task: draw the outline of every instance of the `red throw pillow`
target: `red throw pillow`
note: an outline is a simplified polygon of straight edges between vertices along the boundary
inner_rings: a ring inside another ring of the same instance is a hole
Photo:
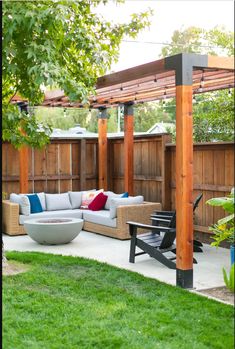
[[[98,194],[92,201],[88,206],[88,210],[89,209],[93,211],[98,211],[103,209],[108,198],[108,196],[104,194],[102,192]]]

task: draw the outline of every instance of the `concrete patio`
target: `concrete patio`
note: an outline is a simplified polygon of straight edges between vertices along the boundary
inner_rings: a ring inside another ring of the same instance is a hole
[[[136,258],[135,265],[128,262],[130,241],[122,241],[92,233],[82,231],[71,243],[63,245],[40,245],[32,240],[28,235],[20,236],[10,236],[3,234],[4,247],[6,251],[31,251],[76,256],[92,259],[125,269],[139,273],[145,276],[159,280],[169,284],[176,285],[176,272],[166,267],[147,255],[142,255]],[[224,286],[222,271],[223,266],[228,271],[230,267],[230,252],[228,249],[211,247],[212,246],[204,244],[203,249],[204,253],[193,253],[199,264],[194,264],[194,289],[199,290],[215,287]]]

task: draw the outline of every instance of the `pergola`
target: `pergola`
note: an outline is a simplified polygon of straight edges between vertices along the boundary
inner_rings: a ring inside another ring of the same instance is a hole
[[[107,108],[124,105],[124,145],[125,191],[133,194],[133,128],[134,121],[133,104],[176,97],[176,209],[177,213],[176,264],[176,284],[184,288],[193,288],[193,282],[193,128],[192,105],[193,95],[218,90],[234,87],[234,58],[190,54],[179,54],[98,78],[96,89],[96,95],[90,97],[90,108],[95,108],[101,110],[98,117],[99,149],[99,187],[107,190]],[[84,107],[80,102],[70,102],[61,90],[46,93],[42,106],[53,107]]]

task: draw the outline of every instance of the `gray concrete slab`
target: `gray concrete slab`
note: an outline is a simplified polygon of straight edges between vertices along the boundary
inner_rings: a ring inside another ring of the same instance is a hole
[[[136,258],[135,264],[129,263],[129,251],[130,241],[122,241],[92,233],[81,231],[77,238],[68,244],[62,245],[56,245],[50,246],[40,245],[34,241],[28,236],[8,236],[3,234],[4,247],[6,251],[33,251],[56,254],[76,256],[89,258],[125,269],[136,272],[148,277],[154,278],[169,284],[176,285],[176,271],[169,269],[154,259],[146,255],[142,255]],[[194,257],[198,260],[198,264],[194,264],[194,289],[199,290],[215,287],[224,286],[222,271],[222,267],[229,271],[230,267],[230,252],[228,249],[211,247],[212,246],[204,244],[203,253],[194,253]]]

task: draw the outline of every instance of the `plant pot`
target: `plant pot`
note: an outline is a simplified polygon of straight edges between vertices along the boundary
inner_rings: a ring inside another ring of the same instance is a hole
[[[230,253],[231,261],[231,265],[235,263],[235,245],[231,245],[230,248]]]

